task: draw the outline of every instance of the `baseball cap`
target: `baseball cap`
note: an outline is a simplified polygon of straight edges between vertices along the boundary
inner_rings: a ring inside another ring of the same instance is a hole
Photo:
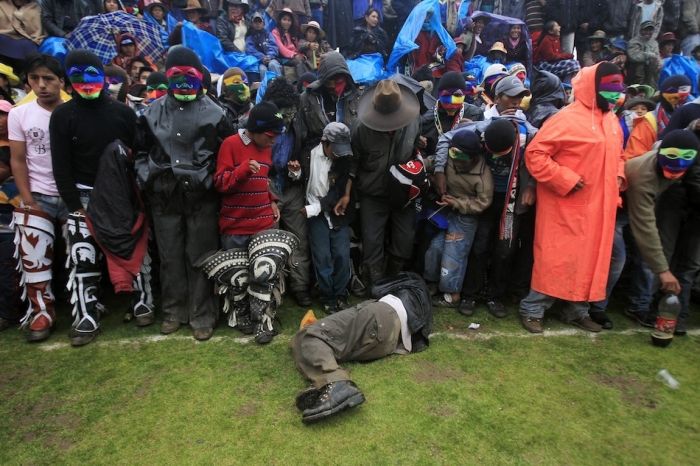
[[[350,130],[345,124],[336,122],[331,122],[323,129],[322,141],[326,141],[330,142],[333,153],[338,157],[352,156],[352,150],[350,142]]]
[[[655,28],[655,25],[653,21],[648,20],[643,22],[642,22],[640,26],[640,30],[646,29],[649,28]]]
[[[495,89],[495,93],[498,97],[498,95],[504,94],[510,97],[523,96],[521,95],[529,96],[530,92],[524,85],[521,80],[514,76],[506,76],[499,80]]]
[[[254,21],[257,19],[264,22],[264,17],[262,13],[258,11],[252,15],[252,21]]]

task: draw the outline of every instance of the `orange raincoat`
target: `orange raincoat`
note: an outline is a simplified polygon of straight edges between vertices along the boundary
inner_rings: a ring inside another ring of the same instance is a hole
[[[537,202],[532,289],[549,296],[575,302],[603,300],[606,296],[606,284],[609,272],[617,207],[620,201],[618,183],[618,176],[624,182],[624,160],[622,156],[623,137],[619,123],[612,112],[603,112],[596,106],[595,76],[597,65],[583,68],[572,81],[575,101],[548,119],[528,147],[525,156],[527,168],[537,182]],[[570,192],[581,178],[585,187],[574,193]]]

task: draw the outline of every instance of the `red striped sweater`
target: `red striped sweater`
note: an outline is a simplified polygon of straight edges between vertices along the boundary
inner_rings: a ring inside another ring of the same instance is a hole
[[[240,133],[226,138],[219,149],[214,182],[216,188],[222,195],[219,228],[221,234],[234,235],[250,235],[271,228],[275,222],[271,205],[272,200],[276,200],[269,191],[269,184],[268,175],[271,164],[272,148],[261,149],[244,134]],[[261,165],[258,174],[252,174],[249,169],[249,160],[255,160]]]

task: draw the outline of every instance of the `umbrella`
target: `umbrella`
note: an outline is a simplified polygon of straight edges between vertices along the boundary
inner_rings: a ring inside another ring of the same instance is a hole
[[[67,49],[87,49],[95,53],[105,63],[109,62],[117,55],[116,36],[127,32],[137,39],[138,52],[154,61],[159,61],[165,53],[165,49],[158,27],[129,14],[123,11],[117,11],[111,13],[89,16],[82,19],[74,31],[67,35]]]

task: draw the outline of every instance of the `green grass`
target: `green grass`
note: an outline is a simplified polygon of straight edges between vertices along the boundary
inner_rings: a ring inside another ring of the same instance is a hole
[[[157,335],[157,326],[144,329],[121,323],[119,311],[106,316],[98,343],[78,349],[65,346],[69,318],[62,315],[59,327],[47,344],[28,345],[17,331],[0,333],[0,464],[508,464],[694,464],[700,455],[700,336],[677,338],[668,349],[652,347],[647,333],[604,333],[595,337],[579,333],[571,336],[527,337],[514,317],[495,321],[482,309],[470,320],[446,310],[436,311],[436,332],[428,351],[410,356],[395,356],[371,363],[347,365],[368,400],[364,405],[320,424],[304,426],[294,405],[295,394],[306,385],[295,369],[287,344],[304,310],[291,307],[282,312],[283,334],[266,348],[237,341],[238,333],[222,325],[211,342],[195,343],[186,328],[164,341],[147,341],[140,337]],[[666,368],[681,382],[680,390],[672,391],[654,378],[659,369]],[[616,313],[616,331],[637,327]],[[547,317],[548,328],[563,329],[554,316]],[[483,324],[477,332],[465,329],[471,320]],[[112,310],[125,306],[123,300],[113,301]]]

